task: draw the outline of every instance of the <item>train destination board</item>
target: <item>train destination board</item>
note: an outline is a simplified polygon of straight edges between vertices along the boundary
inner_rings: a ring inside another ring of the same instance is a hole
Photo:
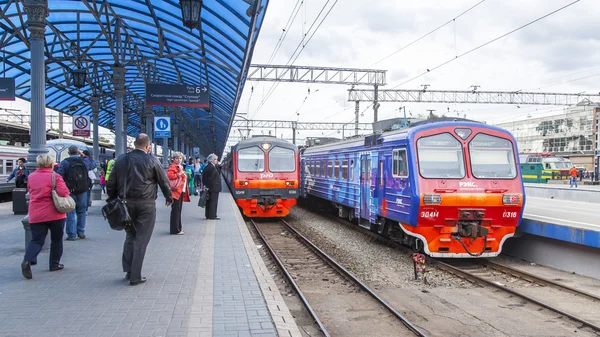
[[[0,78],[0,101],[15,101],[15,79],[13,78]]]
[[[160,84],[156,83],[150,83],[146,85],[146,105],[167,106],[182,106],[189,107],[208,108],[210,99],[209,94],[209,89],[205,86],[181,85]]]

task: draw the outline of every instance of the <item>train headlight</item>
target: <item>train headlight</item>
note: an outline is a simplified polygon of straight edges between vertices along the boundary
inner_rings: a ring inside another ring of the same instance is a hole
[[[262,143],[261,146],[263,150],[267,151],[271,146],[271,144],[267,143]]]
[[[295,181],[286,181],[286,186],[293,186],[295,185]]]
[[[442,199],[441,195],[437,194],[425,194],[423,200],[424,204],[431,205],[437,205],[441,204]]]
[[[249,182],[247,181],[239,181],[239,185],[242,186],[248,186],[249,184]]]
[[[516,205],[520,203],[521,199],[520,195],[516,194],[504,194],[502,200],[504,205]]]

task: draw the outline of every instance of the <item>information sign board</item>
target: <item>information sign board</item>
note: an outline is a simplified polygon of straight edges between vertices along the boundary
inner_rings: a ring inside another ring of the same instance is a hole
[[[205,86],[181,85],[160,84],[154,83],[148,83],[146,86],[146,105],[165,106],[180,106],[204,108],[208,108],[210,99],[208,88]]]
[[[154,117],[154,138],[170,138],[171,136],[170,123],[170,117]]]
[[[15,101],[15,79],[13,78],[0,78],[0,101]]]
[[[86,116],[74,116],[73,119],[73,136],[88,137],[90,137],[91,132],[90,131],[90,117]]]

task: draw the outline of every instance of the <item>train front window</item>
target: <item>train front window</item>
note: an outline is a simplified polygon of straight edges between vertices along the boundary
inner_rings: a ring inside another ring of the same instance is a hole
[[[269,172],[294,172],[296,168],[296,162],[295,151],[291,149],[284,148],[275,146],[277,147],[273,147],[269,153]]]
[[[474,177],[482,179],[490,178],[495,179],[514,179],[517,175],[517,171],[514,154],[513,145],[511,141],[507,139],[485,134],[478,134],[473,138],[469,144],[469,149],[472,173]]]
[[[265,154],[260,148],[255,146],[238,150],[238,171],[243,172],[263,172],[265,168]]]
[[[444,178],[463,178],[465,175],[465,168],[463,150],[460,142],[449,133],[439,134],[420,138],[417,142],[417,149],[419,169],[421,175],[425,178],[431,178],[435,179]]]

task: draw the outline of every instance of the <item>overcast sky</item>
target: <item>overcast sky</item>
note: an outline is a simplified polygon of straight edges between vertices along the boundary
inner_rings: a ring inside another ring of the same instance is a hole
[[[418,89],[425,83],[438,90],[467,90],[472,85],[480,85],[479,90],[520,90],[578,93],[599,93],[600,74],[600,38],[597,21],[600,16],[600,1],[583,0],[555,14],[399,87],[405,89]],[[380,0],[376,1],[340,0],[294,63],[298,65],[367,68],[475,5],[481,0]],[[392,88],[450,59],[572,2],[574,0],[486,0],[464,15],[419,42],[372,67],[387,70],[387,88]],[[347,102],[347,86],[291,83],[280,83],[269,99],[264,99],[274,82],[253,82],[248,80],[237,113],[246,113],[253,119],[316,121],[349,122],[354,120],[354,103]],[[403,105],[415,115],[435,108],[437,114],[446,113],[451,116],[467,114],[467,118],[496,123],[530,115],[534,117],[561,112],[563,107],[494,105],[380,103],[379,120],[399,116],[398,108]],[[270,2],[254,54],[252,64],[267,63],[298,0],[278,0]],[[286,64],[306,32],[327,0],[304,0],[302,7],[271,64]],[[297,138],[309,136],[342,136],[336,133],[301,131]],[[360,122],[373,122],[372,108],[368,108]],[[277,130],[278,136],[291,137],[291,130]],[[361,112],[370,104],[361,102]],[[331,0],[326,8],[326,12],[336,0]],[[252,134],[260,134],[261,130],[254,130]]]

